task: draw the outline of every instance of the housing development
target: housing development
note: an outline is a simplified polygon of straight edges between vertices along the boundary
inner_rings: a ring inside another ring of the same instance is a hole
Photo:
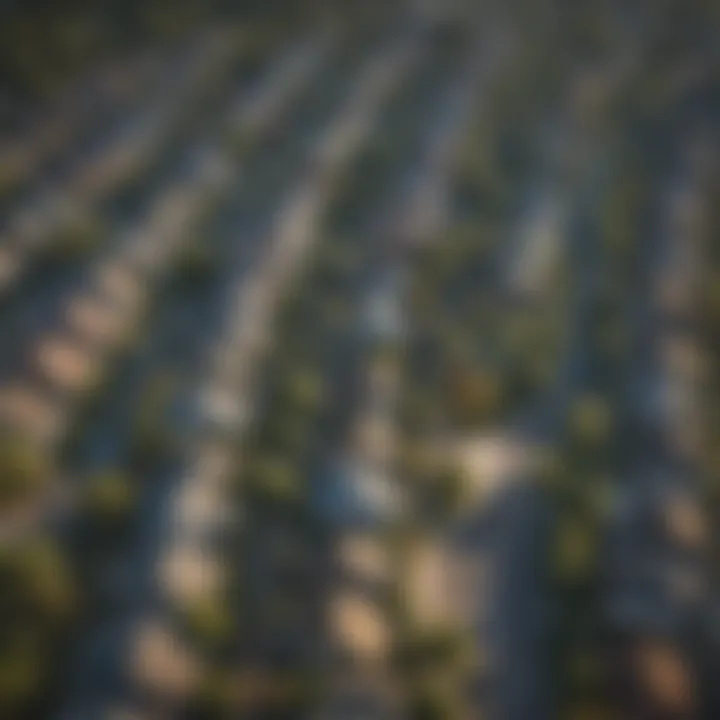
[[[340,0],[91,2],[34,0],[0,7],[0,718],[8,720],[613,720],[720,719],[720,53],[720,5],[710,0]]]

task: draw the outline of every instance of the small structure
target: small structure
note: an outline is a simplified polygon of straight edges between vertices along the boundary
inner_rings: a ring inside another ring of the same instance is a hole
[[[376,281],[376,286],[369,294],[368,301],[365,308],[364,321],[365,330],[372,340],[379,342],[396,342],[401,336],[404,328],[402,314],[398,300],[401,294],[399,289],[403,279],[396,269],[391,268],[389,272],[382,273]]]
[[[159,620],[155,619],[143,624],[136,633],[130,672],[140,688],[150,693],[175,699],[189,696],[197,688],[201,678],[201,669],[197,659],[180,641],[173,631]]]
[[[144,289],[142,281],[137,272],[124,263],[115,262],[102,265],[96,272],[94,285],[100,297],[101,301],[105,301],[125,313],[131,313],[137,309],[144,297]]]
[[[41,341],[35,352],[34,361],[45,379],[50,383],[53,388],[63,393],[75,394],[87,391],[97,382],[100,372],[98,357],[92,353],[90,349],[81,347],[73,341],[60,336],[54,336]]]
[[[205,552],[194,543],[176,544],[162,561],[159,570],[162,584],[166,594],[172,603],[180,607],[189,607],[195,603],[209,598],[216,597],[223,580],[223,569],[217,559],[209,552]]]
[[[635,671],[643,694],[651,708],[651,712],[656,712],[668,717],[692,717],[696,715],[696,693],[695,680],[688,660],[679,649],[668,643],[657,640],[647,640],[638,643],[634,650]]]
[[[16,431],[30,436],[41,442],[50,442],[57,437],[62,430],[64,418],[61,406],[54,400],[36,388],[22,383],[15,383],[0,389],[0,422]]]
[[[351,656],[354,662],[373,664],[381,663],[388,656],[392,635],[387,619],[381,608],[375,603],[358,593],[348,589],[342,588],[332,596],[330,607],[330,622],[334,644],[345,654]]]
[[[386,545],[381,538],[370,534],[358,533],[345,535],[338,540],[337,549],[337,557],[341,559],[342,565],[342,572],[351,582],[356,579],[376,585],[392,581],[392,569]]]
[[[99,351],[110,349],[121,344],[126,333],[127,327],[126,317],[117,307],[101,302],[93,296],[85,295],[71,299],[65,313],[65,320],[68,327],[84,343]]]
[[[22,254],[18,248],[9,245],[0,247],[0,292],[5,288],[12,284],[20,271],[21,259]]]
[[[317,501],[317,506],[320,513],[329,523],[345,530],[352,528],[367,529],[386,526],[401,516],[403,509],[402,500],[391,478],[375,468],[366,466],[359,458],[347,457],[338,461],[325,480],[320,485]]]
[[[502,433],[495,433],[471,437],[462,437],[441,443],[436,450],[438,457],[444,457],[455,463],[466,480],[469,499],[474,502],[468,504],[471,509],[485,506],[502,488],[533,468],[539,466],[540,450]]]

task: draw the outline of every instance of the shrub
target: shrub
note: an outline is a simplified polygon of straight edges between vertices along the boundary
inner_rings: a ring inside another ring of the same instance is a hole
[[[281,383],[280,395],[281,401],[285,401],[290,409],[296,409],[302,412],[313,412],[318,410],[324,399],[325,393],[323,380],[318,371],[299,368],[289,372]]]
[[[268,457],[257,460],[249,470],[246,479],[251,496],[259,501],[287,503],[295,503],[299,498],[301,493],[300,478],[291,464],[281,459]]]
[[[231,156],[238,158],[243,157],[252,146],[252,136],[243,125],[228,127],[224,132],[223,141],[224,147]]]
[[[220,720],[233,716],[231,713],[238,709],[237,706],[242,699],[241,694],[237,687],[237,679],[225,670],[210,668],[205,674],[199,687],[189,699],[187,709],[184,715],[186,720],[212,720],[216,718]]]
[[[575,401],[570,409],[569,428],[568,428],[571,440],[582,446],[599,447],[607,440],[610,432],[612,419],[609,405],[603,398],[595,395],[587,395]]]
[[[4,546],[0,550],[0,614],[2,620],[0,651],[0,716],[5,717],[26,717],[26,713],[37,710],[36,702],[42,702],[50,680],[51,663],[68,635],[77,607],[75,582],[63,552],[56,542],[45,538],[22,538],[19,543]]]
[[[714,272],[709,272],[702,289],[703,299],[703,307],[710,319],[716,322],[720,317],[720,273]]]
[[[454,720],[463,716],[457,702],[449,692],[443,691],[427,683],[413,688],[409,694],[407,715],[410,720]]]
[[[168,416],[171,404],[175,396],[175,379],[169,376],[157,376],[150,380],[139,402],[132,432],[131,449],[133,460],[138,463],[145,464],[157,462],[171,449],[173,439]]]
[[[205,652],[212,652],[224,649],[232,640],[235,634],[235,621],[229,608],[222,600],[215,598],[207,598],[196,602],[186,609],[183,614],[185,627],[191,639]]]
[[[175,268],[175,281],[184,288],[192,288],[209,281],[218,269],[218,261],[216,255],[208,245],[198,242],[186,246],[177,258]]]
[[[68,264],[77,262],[97,248],[104,238],[105,231],[98,220],[88,215],[80,215],[67,221],[57,231],[48,246],[44,257],[46,264],[51,266]]]
[[[3,619],[22,624],[25,620],[46,627],[61,628],[75,608],[75,591],[73,578],[63,553],[56,543],[46,539],[25,540],[20,546],[3,548],[0,554],[0,581],[5,590],[0,601]]]
[[[451,371],[447,380],[448,404],[451,421],[455,424],[464,427],[475,427],[482,426],[496,418],[503,407],[506,391],[503,379],[497,372],[489,368],[476,368],[467,367],[456,369]]]
[[[460,511],[467,497],[467,484],[466,479],[460,469],[448,464],[444,464],[433,473],[430,480],[430,508],[434,515],[444,518],[451,517]]]
[[[38,696],[42,692],[47,672],[46,663],[43,659],[41,651],[36,647],[27,643],[19,643],[10,650],[3,650],[0,654],[0,711],[8,717],[19,717]]]
[[[468,647],[462,635],[455,628],[444,627],[410,631],[398,644],[394,653],[394,664],[402,674],[411,676],[419,673],[432,672],[442,668],[460,670],[467,658],[467,651]]]
[[[561,582],[572,583],[579,582],[588,577],[594,567],[597,548],[597,540],[595,528],[589,519],[581,517],[576,513],[571,516],[566,513],[559,521],[556,530],[556,537],[554,549],[553,565],[556,573]]]
[[[35,447],[30,443],[18,437],[6,437],[0,438],[0,508],[8,508],[27,499],[41,490],[48,480],[50,473],[50,467],[48,459],[40,448]]]
[[[269,412],[257,429],[255,437],[258,446],[276,454],[281,454],[292,457],[301,457],[307,449],[312,439],[313,419],[311,415],[297,411],[276,408]]]
[[[121,473],[115,472],[104,472],[92,478],[88,484],[85,499],[85,507],[89,514],[102,525],[108,524],[114,526],[124,521],[132,510],[136,499],[135,487],[129,478]]]

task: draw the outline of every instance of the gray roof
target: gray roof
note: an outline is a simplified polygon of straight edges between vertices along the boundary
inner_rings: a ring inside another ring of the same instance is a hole
[[[329,523],[347,526],[371,526],[385,524],[397,518],[401,511],[401,498],[393,478],[372,467],[364,466],[360,460],[353,458],[343,458],[334,464],[322,479],[317,493],[316,505],[319,512]]]

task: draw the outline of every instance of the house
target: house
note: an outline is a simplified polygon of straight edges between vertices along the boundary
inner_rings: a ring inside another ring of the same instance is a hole
[[[62,408],[58,402],[38,389],[23,383],[14,383],[0,389],[0,421],[14,430],[31,436],[42,442],[50,442],[57,437],[62,430],[65,420]]]
[[[121,262],[103,264],[97,271],[94,284],[103,299],[129,312],[138,306],[142,299],[144,290],[143,283],[137,272],[127,265]]]
[[[209,598],[215,597],[223,582],[224,570],[217,558],[194,542],[175,543],[161,560],[158,570],[164,593],[172,603],[180,607],[188,607],[197,602]]]
[[[346,529],[379,528],[387,525],[401,516],[404,509],[401,496],[395,486],[394,479],[359,459],[351,457],[346,457],[338,460],[320,483],[316,502],[319,513],[331,524]]]
[[[142,623],[135,633],[130,668],[130,673],[140,689],[149,693],[170,698],[180,698],[190,696],[201,680],[201,668],[198,660],[180,640],[172,628],[156,617]]]
[[[330,599],[329,617],[333,642],[343,655],[352,657],[355,662],[366,663],[379,663],[388,656],[392,639],[392,631],[382,609],[378,604],[356,592],[341,589]]]
[[[34,357],[34,362],[44,378],[50,383],[52,387],[62,392],[74,395],[88,390],[96,383],[100,375],[101,370],[98,355],[88,348],[81,346],[72,340],[62,336],[55,335],[41,340],[35,350]]]
[[[90,295],[83,295],[74,298],[68,303],[65,313],[65,322],[71,331],[78,339],[98,352],[121,345],[127,331],[127,318],[117,307],[110,304],[101,302],[98,298]]]

